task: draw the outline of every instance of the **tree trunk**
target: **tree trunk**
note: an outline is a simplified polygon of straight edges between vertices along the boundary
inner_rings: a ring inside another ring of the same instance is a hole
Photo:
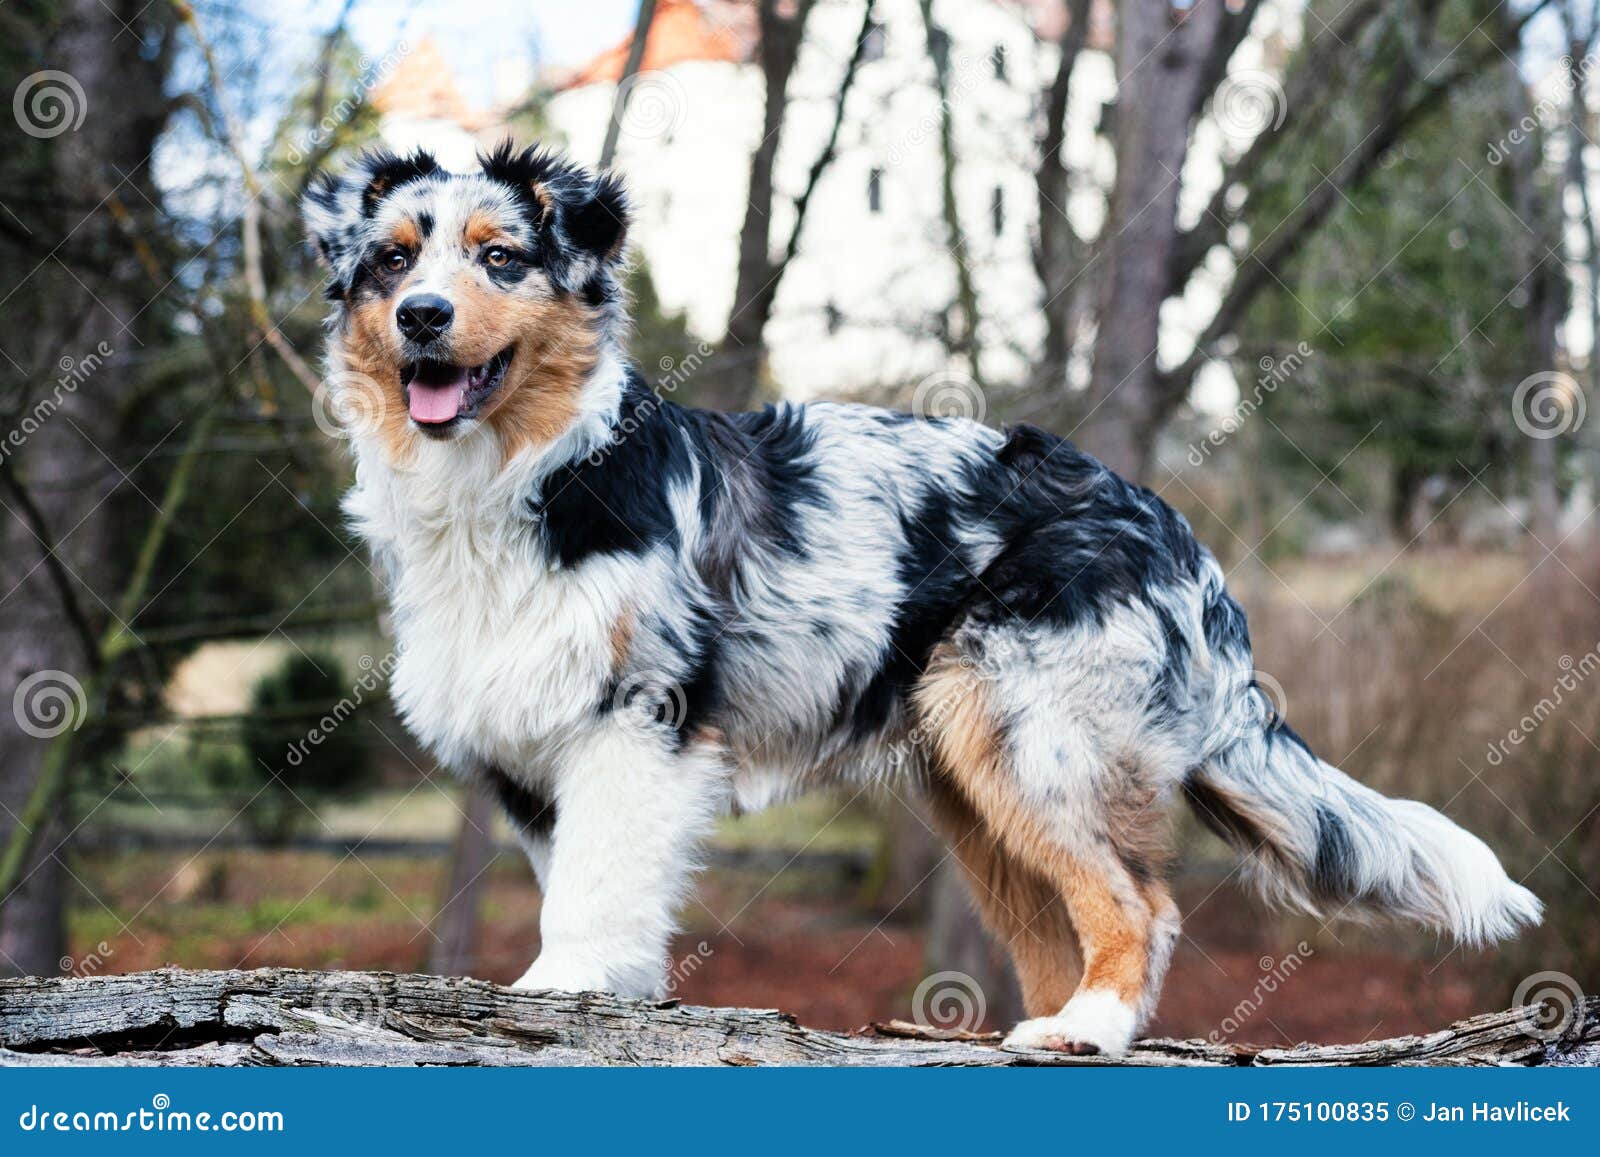
[[[953,971],[969,977],[982,997],[988,1025],[1004,1028],[1016,1023],[1025,1017],[1020,987],[1006,949],[995,942],[982,925],[961,868],[954,858],[945,858],[933,878],[925,962],[930,974]]]
[[[453,846],[433,930],[438,939],[430,950],[429,971],[438,975],[453,976],[469,975],[476,971],[477,955],[476,946],[482,885],[497,853],[492,833],[497,809],[487,792],[474,783],[467,783],[463,795],[463,814]]]
[[[780,14],[780,0],[759,0],[760,45],[759,54],[765,87],[762,135],[750,161],[746,212],[740,234],[735,295],[726,333],[717,356],[701,384],[697,400],[707,406],[727,410],[746,409],[757,394],[765,363],[763,335],[778,289],[770,232],[775,189],[774,172],[787,106],[787,86],[803,42],[805,21],[813,0],[799,0],[791,16]]]
[[[1143,1040],[1120,1060],[1001,1050],[998,1034],[943,1032],[895,1021],[852,1034],[808,1030],[778,1011],[682,1006],[675,1001],[639,1002],[598,994],[530,993],[476,981],[425,976],[267,969],[243,972],[161,971],[81,979],[0,980],[0,1065],[234,1066],[238,1065],[679,1066],[982,1066],[1121,1064],[1137,1066],[1430,1065],[1593,1065],[1600,1053],[1600,996],[1581,999],[1558,1031],[1544,1027],[1538,1006],[1484,1014],[1427,1035],[1340,1045],[1280,1048],[1174,1040]]]
[[[1557,368],[1557,330],[1566,311],[1566,271],[1550,254],[1562,250],[1559,194],[1547,193],[1538,185],[1544,135],[1538,131],[1509,150],[1506,162],[1512,208],[1518,220],[1510,225],[1521,276],[1529,298],[1522,311],[1531,373],[1555,374]],[[1559,519],[1557,439],[1566,429],[1550,429],[1535,411],[1536,399],[1560,385],[1554,381],[1513,397],[1519,427],[1525,425],[1532,537],[1546,549],[1555,546]],[[1523,124],[1536,119],[1533,100],[1514,61],[1504,66],[1507,114]]]
[[[1168,293],[1168,273],[1179,239],[1176,212],[1192,114],[1204,100],[1200,88],[1226,12],[1226,0],[1199,0],[1183,12],[1166,0],[1125,0],[1117,10],[1116,65],[1118,82],[1114,130],[1117,170],[1096,268],[1102,287],[1087,415],[1077,435],[1087,450],[1126,477],[1143,481],[1150,469],[1155,440],[1165,415],[1159,395],[1157,348],[1160,308]]]
[[[89,668],[84,629],[116,595],[117,575],[107,561],[115,519],[110,496],[122,484],[120,442],[120,401],[127,393],[134,353],[161,311],[148,308],[157,290],[116,220],[117,213],[139,224],[157,199],[147,164],[168,112],[163,90],[173,15],[168,5],[144,5],[141,0],[74,0],[65,4],[51,40],[49,60],[81,86],[82,100],[69,92],[71,109],[82,108],[82,123],[46,139],[54,197],[45,189],[35,205],[101,203],[90,215],[40,208],[26,224],[33,235],[67,245],[70,274],[54,262],[39,262],[24,293],[43,306],[18,342],[7,341],[8,355],[24,363],[23,411],[44,414],[30,438],[3,461],[13,487],[30,496],[43,534],[23,516],[13,488],[0,521],[0,632],[0,701],[13,709],[0,712],[0,847],[7,846],[39,775],[51,734],[82,720],[71,708]],[[54,973],[65,954],[62,908],[65,824],[58,804],[41,830],[34,833],[21,884],[0,900],[0,973]],[[131,27],[155,50],[143,53],[125,31]]]
[[[1077,335],[1083,297],[1089,287],[1081,277],[1085,248],[1066,214],[1071,187],[1063,153],[1066,134],[1065,120],[1075,66],[1087,41],[1091,0],[1070,0],[1067,25],[1057,43],[1060,54],[1055,75],[1043,97],[1044,114],[1035,179],[1039,231],[1032,257],[1043,293],[1042,311],[1047,326],[1042,353],[1033,375],[1034,389],[1050,397],[1066,391],[1068,366]]]
[[[949,37],[939,37],[933,14],[933,0],[920,0],[923,22],[935,75],[935,91],[938,99],[942,218],[945,244],[952,256],[957,289],[956,300],[957,325],[947,341],[948,351],[963,357],[974,385],[981,391],[984,386],[978,330],[981,320],[978,296],[971,270],[971,259],[956,196],[957,149],[955,143],[949,76]]]

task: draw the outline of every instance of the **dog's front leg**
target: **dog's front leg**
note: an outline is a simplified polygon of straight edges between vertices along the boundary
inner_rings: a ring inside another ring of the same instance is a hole
[[[555,786],[556,817],[540,921],[542,946],[539,957],[516,984],[518,988],[609,991],[636,998],[656,995],[662,982],[675,913],[691,878],[699,843],[723,807],[728,779],[724,754],[718,747],[692,743],[679,750],[671,730],[627,719],[577,749]]]

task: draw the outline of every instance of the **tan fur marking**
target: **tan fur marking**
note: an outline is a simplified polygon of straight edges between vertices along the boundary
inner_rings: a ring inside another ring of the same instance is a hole
[[[1071,996],[1078,979],[1077,940],[1065,905],[1057,889],[1004,850],[956,789],[947,780],[935,779],[929,786],[930,816],[946,839],[969,881],[970,891],[986,929],[1011,953],[1028,1017],[1056,1014]]]
[[[1033,809],[1019,799],[983,679],[947,648],[939,649],[916,692],[916,704],[925,717],[938,720],[932,731],[939,769],[982,820],[1004,852],[1060,892],[1082,949],[1085,969],[1077,991],[1110,990],[1130,1005],[1139,1006],[1147,973],[1153,915],[1138,886],[1115,856],[1090,859],[1054,840]]]
[[[414,251],[420,247],[422,239],[420,230],[416,223],[408,219],[404,219],[396,223],[391,233],[391,240],[396,244],[410,249]]]
[[[470,215],[463,228],[463,240],[468,247],[478,247],[505,236],[504,231],[496,217],[492,213],[476,212]]]
[[[623,611],[613,623],[610,634],[610,644],[613,673],[620,673],[632,644],[636,625],[635,614],[631,609]]]
[[[566,430],[576,418],[583,386],[597,364],[599,341],[594,318],[582,304],[570,298],[505,295],[485,288],[468,277],[456,286],[457,326],[461,347],[477,351],[469,361],[486,360],[509,345],[516,344],[516,354],[500,387],[487,403],[484,416],[499,437],[507,461],[526,448],[547,444]]]
[[[533,196],[541,207],[543,213],[548,213],[552,203],[552,195],[543,183],[535,181],[530,187]]]
[[[487,286],[478,275],[464,271],[450,289],[457,315],[452,332],[452,355],[459,364],[479,365],[511,346],[516,350],[501,385],[485,403],[480,416],[498,436],[507,461],[526,448],[546,445],[562,434],[576,420],[582,389],[598,362],[599,336],[595,315],[575,298],[556,296],[548,287],[530,279],[514,293]],[[335,339],[334,356],[364,396],[356,410],[363,420],[371,414],[392,463],[407,461],[419,435],[411,426],[399,380],[400,356],[392,322],[393,303],[405,294],[404,283],[394,293],[350,309],[346,330]]]
[[[348,329],[334,341],[334,360],[345,372],[336,375],[337,389],[357,391],[359,397],[337,407],[365,428],[375,428],[392,465],[402,465],[411,459],[415,438],[398,378],[399,356],[393,340],[390,319],[391,302],[381,299],[364,303],[350,311]]]

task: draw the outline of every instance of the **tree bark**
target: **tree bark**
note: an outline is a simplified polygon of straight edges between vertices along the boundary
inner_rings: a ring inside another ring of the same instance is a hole
[[[1021,1066],[1113,1063],[1132,1066],[1241,1067],[1300,1065],[1592,1065],[1600,1060],[1600,996],[1579,1001],[1559,1035],[1541,1030],[1536,1006],[1484,1014],[1425,1035],[1343,1045],[1278,1047],[1146,1039],[1120,1060],[1001,1050],[998,1035],[934,1030],[901,1022],[874,1025],[850,1034],[812,1030],[773,1010],[719,1009],[619,999],[608,995],[516,991],[479,981],[412,975],[262,969],[257,971],[195,972],[168,970],[103,977],[0,981],[0,1065],[238,1066],[328,1065],[587,1066]]]
[[[1567,310],[1567,275],[1562,261],[1556,255],[1562,250],[1560,189],[1553,194],[1540,188],[1544,133],[1538,130],[1508,149],[1505,166],[1515,221],[1509,224],[1519,268],[1519,284],[1525,288],[1527,300],[1522,312],[1531,372],[1554,373],[1557,369],[1557,330]],[[1560,509],[1556,437],[1543,429],[1525,439],[1533,546],[1555,546]],[[1511,124],[1537,121],[1534,99],[1514,62],[1501,67],[1506,87],[1506,112]]]

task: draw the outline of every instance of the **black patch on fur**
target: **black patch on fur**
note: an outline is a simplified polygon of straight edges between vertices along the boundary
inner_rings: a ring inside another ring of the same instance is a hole
[[[957,528],[955,513],[960,505],[955,496],[934,487],[901,516],[902,545],[895,569],[904,591],[893,612],[888,644],[877,666],[850,708],[850,727],[853,738],[864,739],[883,727],[925,669],[934,646],[948,631],[975,584]]]
[[[1329,900],[1353,898],[1355,890],[1355,849],[1349,833],[1342,818],[1324,805],[1317,803],[1315,811],[1317,826],[1317,835],[1315,859],[1311,867],[1309,883],[1314,895]]]
[[[764,497],[760,509],[750,511],[752,531],[762,540],[797,558],[806,557],[807,547],[801,530],[805,513],[829,510],[827,495],[815,477],[812,455],[816,434],[805,420],[804,411],[794,406],[766,406],[761,412],[729,414],[726,421],[744,438],[743,469],[749,470],[754,488]]]
[[[523,783],[510,777],[496,768],[490,767],[481,774],[492,789],[514,828],[531,836],[548,836],[553,829],[556,816],[554,802],[538,793]]]
[[[595,554],[645,554],[677,534],[668,496],[670,487],[690,478],[692,466],[688,448],[675,423],[665,416],[663,406],[632,377],[621,404],[617,441],[587,457],[554,470],[528,500],[530,511],[542,521],[542,541],[550,558],[564,567],[574,566]]]
[[[1272,724],[1268,727],[1268,740],[1269,744],[1280,738],[1287,740],[1296,746],[1308,757],[1315,761],[1319,759],[1305,740],[1279,715],[1275,712]]]
[[[1263,853],[1272,850],[1265,833],[1248,817],[1234,809],[1227,797],[1192,772],[1181,784],[1186,799],[1202,825],[1225,842],[1248,851],[1258,849]]]
[[[550,150],[534,147],[518,151],[509,138],[479,160],[485,176],[510,187],[539,242],[534,261],[548,271],[556,287],[564,292],[580,292],[586,287],[572,283],[570,275],[574,260],[583,252],[598,256],[611,268],[620,257],[630,211],[621,181],[609,173],[593,176]]]
[[[1224,591],[1219,590],[1213,598],[1207,602],[1202,611],[1202,630],[1208,646],[1211,650],[1220,654],[1250,654],[1250,640],[1246,616],[1239,604]]]
[[[435,159],[428,153],[418,150],[406,156],[398,156],[385,152],[368,153],[364,161],[368,174],[368,181],[362,193],[361,203],[363,216],[370,220],[383,200],[404,184],[437,174],[441,171]]]
[[[420,236],[423,240],[429,239],[435,226],[435,219],[431,212],[423,211],[418,214],[416,222]]]
[[[997,477],[981,480],[980,490],[988,489],[996,509],[990,520],[1008,544],[981,576],[985,596],[973,608],[980,622],[1016,618],[1070,629],[1090,620],[1100,625],[1113,607],[1138,601],[1150,602],[1153,590],[1197,579],[1202,554],[1185,519],[1151,492],[1126,482],[1066,441],[1027,425],[1010,429],[1006,442],[996,454]]]

